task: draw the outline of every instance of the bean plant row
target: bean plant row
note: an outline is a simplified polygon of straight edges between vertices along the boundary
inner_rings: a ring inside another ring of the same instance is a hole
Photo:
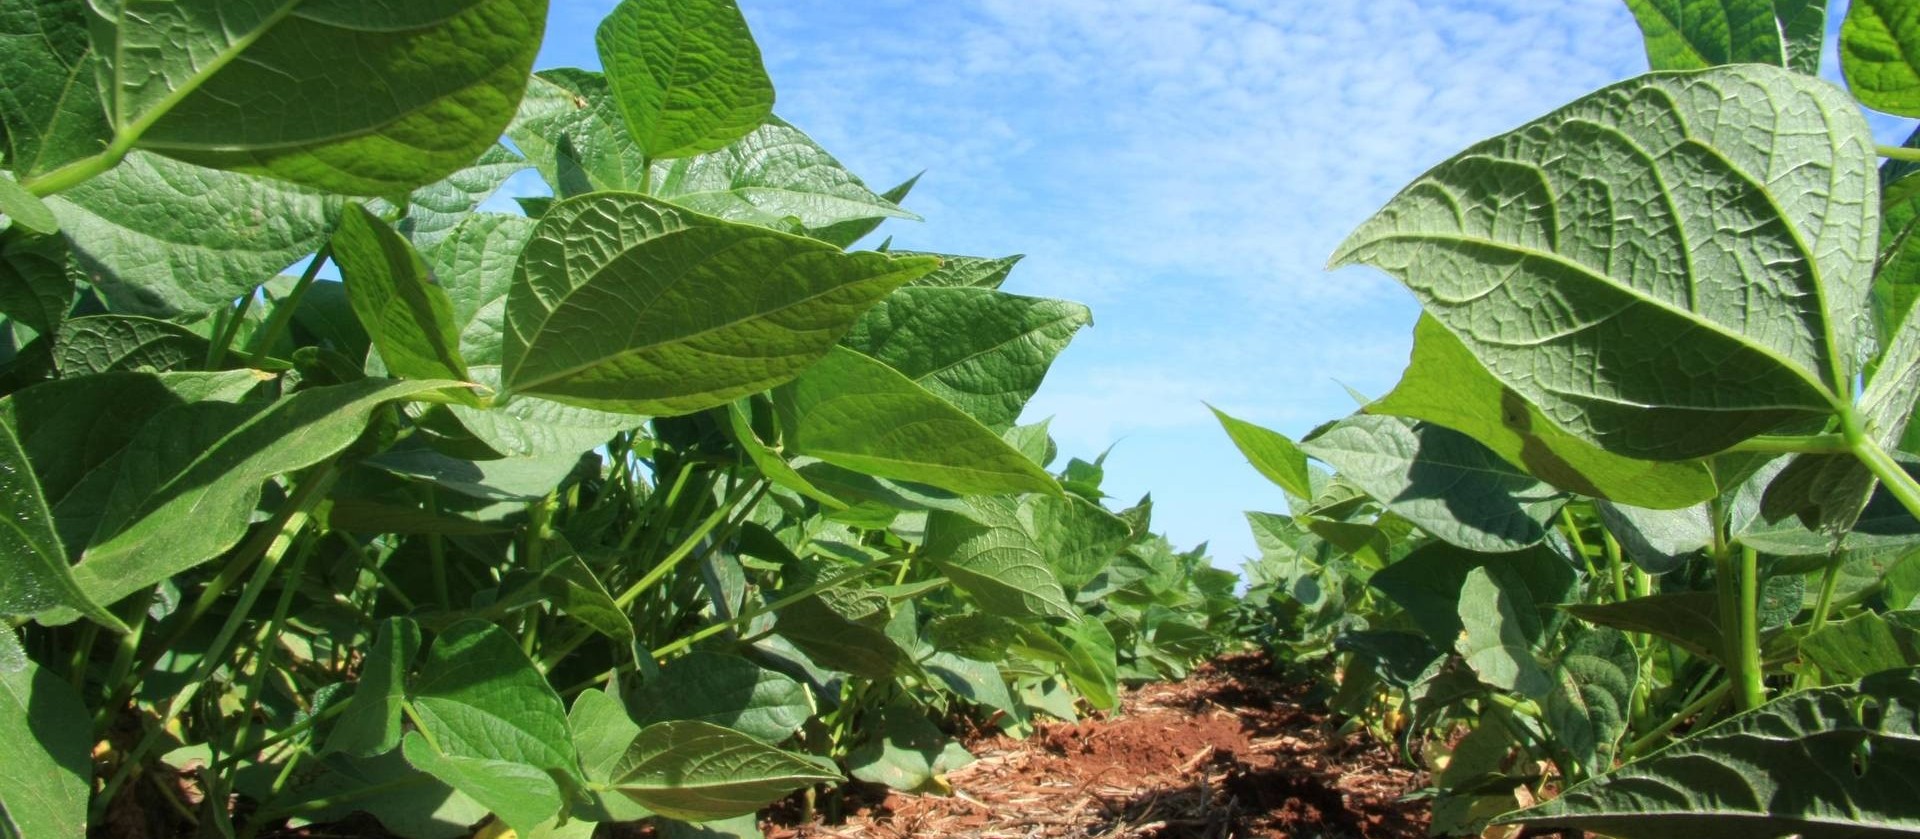
[[[1019,735],[1036,719],[1114,708],[1121,683],[1178,676],[1232,638],[1235,577],[1151,534],[1151,502],[1109,507],[1099,462],[1058,462],[1045,425],[1018,424],[1026,403],[1090,313],[1079,304],[999,291],[1018,260],[852,248],[903,210],[912,181],[878,194],[775,112],[774,87],[733,0],[625,0],[596,31],[602,70],[532,69],[548,14],[546,0],[0,0],[0,697],[0,837],[245,836],[358,817],[408,839],[462,836],[589,837],[604,825],[650,819],[667,835],[759,835],[752,814],[783,797],[831,811],[848,780],[931,791],[970,757],[951,735],[955,718]],[[552,193],[498,213],[486,202],[510,176],[531,168]]]

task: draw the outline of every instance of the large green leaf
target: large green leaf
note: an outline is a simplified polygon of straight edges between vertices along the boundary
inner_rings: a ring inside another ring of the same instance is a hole
[[[88,32],[88,5],[70,0],[6,0],[0,3],[0,77],[8,81],[0,90],[0,140],[6,144],[5,162],[17,177],[28,180],[101,150],[112,132],[95,82],[96,62]]]
[[[441,634],[432,647],[409,696],[421,729],[407,736],[404,746],[408,760],[492,809],[518,830],[529,830],[561,810],[560,785],[583,784],[564,705],[542,674],[511,636],[495,625],[478,620],[461,622]]]
[[[299,3],[282,0],[127,0],[94,6],[104,20],[95,29],[109,114],[120,140],[200,165],[258,172],[340,193],[392,196],[438,180],[470,164],[496,142],[518,105],[545,28],[546,0],[441,0],[429,3],[369,4],[339,0]]]
[[[1920,9],[1899,0],[1852,0],[1842,27],[1840,45],[1841,66],[1853,94],[1867,107],[1904,116],[1920,116]]]
[[[1896,671],[1866,680],[1857,688],[1834,688],[1796,693],[1692,735],[1666,749],[1593,780],[1569,788],[1551,802],[1501,818],[1502,823],[1582,829],[1624,839],[1740,839],[1793,835],[1811,839],[1910,836],[1920,831],[1920,812],[1913,807],[1915,779],[1920,763],[1920,672]]]
[[[348,299],[387,368],[396,378],[466,381],[470,377],[459,350],[460,336],[454,325],[452,304],[446,292],[430,280],[426,263],[406,240],[359,204],[349,205],[332,240],[333,257],[339,264]]]
[[[231,302],[322,245],[331,229],[338,202],[320,193],[248,175],[206,169],[136,151],[115,168],[48,200],[77,254],[116,312],[163,316],[202,312]]]
[[[462,425],[480,441],[503,457],[542,457],[556,455],[575,455],[606,443],[614,434],[639,427],[645,419],[628,414],[608,412],[573,406],[538,398],[521,396],[504,405],[497,404],[484,409],[455,403],[447,406]],[[498,391],[500,384],[500,368],[491,366],[468,368],[473,381]]]
[[[587,407],[647,414],[679,414],[702,410],[787,381],[831,349],[865,309],[896,287],[934,268],[930,260],[895,260],[874,253],[845,254],[824,243],[699,216],[640,195],[607,193],[560,201],[542,218],[524,254],[508,301],[504,380],[507,390]]]
[[[1312,499],[1315,495],[1307,455],[1290,438],[1265,428],[1232,417],[1214,407],[1213,412],[1231,439],[1256,470],[1297,499]]]
[[[373,412],[384,404],[452,386],[446,382],[400,382],[372,379],[352,384],[308,390],[270,404],[195,403],[174,408],[157,417],[132,438],[120,456],[119,477],[105,503],[98,526],[74,572],[83,589],[98,602],[110,603],[215,557],[237,544],[244,535],[265,480],[314,465],[340,452],[362,435]]]
[[[1390,509],[1436,537],[1465,548],[1493,552],[1517,551],[1538,543],[1547,535],[1547,524],[1566,501],[1565,495],[1517,470],[1468,436],[1439,426],[1391,417],[1358,415],[1321,430],[1300,445],[1309,454],[1334,466],[1341,476]]]
[[[969,757],[928,719],[925,710],[910,702],[896,701],[863,718],[861,729],[867,739],[855,747],[847,756],[850,773],[860,780],[910,792],[929,787],[936,777],[967,762]]]
[[[958,587],[967,593],[988,613],[1014,618],[1075,617],[1075,612],[1049,554],[1050,544],[1042,540],[1030,509],[1022,516],[1021,500],[1010,498],[980,498],[972,503],[974,514],[936,512],[929,516],[924,551]]]
[[[1700,461],[1661,462],[1632,459],[1613,454],[1556,428],[1540,411],[1494,377],[1446,327],[1430,316],[1422,316],[1416,326],[1412,362],[1398,386],[1387,396],[1367,406],[1367,412],[1425,420],[1468,435],[1520,469],[1563,490],[1643,508],[1672,509],[1698,504],[1716,496],[1719,491],[1707,466]]]
[[[532,78],[518,115],[508,129],[508,137],[525,154],[556,194],[562,198],[603,190],[647,191],[650,177],[647,157],[628,135],[605,76],[599,73],[574,69],[545,70]]]
[[[594,805],[586,812],[575,811],[574,816],[581,820],[618,822],[635,821],[652,816],[652,812],[624,796],[600,789],[611,783],[614,770],[643,728],[631,718],[624,703],[612,694],[599,690],[586,690],[575,699],[568,718],[585,776],[594,789],[589,790]]]
[[[0,215],[7,217],[11,225],[36,234],[53,234],[58,232],[58,221],[43,201],[29,192],[7,175],[0,174]]]
[[[1626,0],[1644,34],[1649,62],[1653,70],[1696,70],[1719,65],[1749,63],[1784,65],[1787,57],[1773,0]]]
[[[656,724],[643,729],[614,770],[613,788],[657,813],[689,821],[709,821],[747,814],[794,791],[819,783],[836,783],[842,780],[838,772],[802,756],[776,749],[746,735],[705,722],[677,721]]]
[[[1785,424],[1816,425],[1845,406],[1866,335],[1866,303],[1878,217],[1870,131],[1852,102],[1831,84],[1783,69],[1743,65],[1693,73],[1648,75],[1606,88],[1513,133],[1479,144],[1421,177],[1340,247],[1334,264],[1368,263],[1394,274],[1496,377],[1562,429],[1621,455],[1675,461],[1710,454]]]
[[[601,24],[595,37],[599,54],[630,135],[650,159],[669,159],[715,150],[751,132],[771,114],[775,92],[761,60],[759,50],[734,0],[624,0]]]
[[[1553,680],[1532,653],[1544,637],[1537,605],[1526,582],[1515,572],[1496,563],[1470,570],[1459,596],[1458,611],[1463,628],[1455,647],[1482,681],[1497,688],[1537,699],[1545,699],[1553,687]]]
[[[67,377],[122,371],[147,370],[157,372],[197,369],[204,364],[211,345],[207,339],[179,325],[166,321],[135,316],[99,315],[71,319],[63,324],[56,338],[54,352],[56,367]]]
[[[867,219],[920,218],[872,191],[802,131],[775,117],[734,143],[710,153],[658,165],[650,175],[655,196],[706,215],[793,232],[804,232]]]
[[[744,733],[766,742],[777,744],[791,737],[813,713],[805,688],[785,675],[761,667],[744,658],[708,653],[694,653],[668,663],[659,674],[643,684],[632,700],[643,723],[679,720],[706,721]]]
[[[351,702],[334,726],[322,754],[339,751],[355,757],[369,758],[390,752],[399,745],[402,737],[401,721],[408,673],[421,647],[421,636],[419,626],[407,618],[391,618],[382,623],[362,664]]]
[[[488,809],[464,794],[411,766],[398,750],[374,759],[354,759],[337,754],[317,762],[325,771],[311,783],[284,791],[286,805],[302,805],[303,818],[322,824],[344,820],[359,812],[370,814],[387,829],[403,839],[458,839],[472,835],[471,826],[488,816]],[[260,784],[262,793],[271,791],[270,783],[280,767],[262,766],[268,776]]]
[[[900,674],[909,664],[899,646],[880,629],[852,619],[835,610],[822,596],[805,598],[782,609],[775,627],[777,633],[821,667],[871,679],[888,679]]]
[[[90,714],[78,693],[65,681],[28,660],[23,670],[0,667],[0,742],[8,743],[6,760],[0,762],[0,834],[13,839],[68,837],[75,839],[87,835],[87,810],[92,774],[90,755],[93,740]]]
[[[394,225],[415,247],[425,251],[443,242],[453,229],[474,216],[476,210],[503,186],[511,176],[530,167],[529,161],[504,146],[496,144],[490,147],[470,164],[441,180],[416,189],[408,195],[404,216]]]
[[[774,391],[773,400],[789,453],[809,456],[878,477],[921,483],[963,494],[1037,493],[1060,494],[1058,484],[1049,474],[976,420],[884,364],[845,347],[837,347],[799,377]]]
[[[0,422],[0,615],[28,616],[56,607],[66,607],[117,631],[126,632],[124,624],[109,611],[89,597],[76,581],[49,509],[26,454],[12,428]]]
[[[1592,623],[1633,632],[1652,634],[1674,643],[1697,656],[1716,661],[1724,658],[1725,644],[1719,626],[1717,598],[1713,592],[1683,592],[1670,594],[1660,594],[1603,604],[1574,604],[1563,607],[1571,614]]]
[[[561,542],[560,547],[570,555],[538,571],[524,569],[511,572],[502,580],[500,597],[487,610],[488,616],[496,619],[512,611],[542,603],[550,603],[554,610],[583,624],[606,637],[625,644],[634,641],[635,633],[631,619],[617,603],[600,579],[572,549]]]
[[[1544,704],[1546,719],[1556,741],[1589,772],[1597,773],[1612,767],[1611,758],[1632,717],[1632,702],[1640,674],[1639,654],[1626,634],[1609,628],[1591,628],[1572,632],[1551,674],[1552,686]]]
[[[1001,573],[1022,573],[1014,569],[1034,567],[1047,569],[1060,586],[1075,590],[1086,585],[1106,569],[1116,553],[1125,545],[1131,532],[1126,522],[1079,496],[1024,495],[1017,497],[979,497],[970,499],[964,512],[936,512],[929,520],[926,550],[939,561],[958,563],[968,569],[997,569]]]
[[[1079,304],[1049,299],[1022,297],[984,289],[907,287],[897,290],[864,315],[842,344],[884,363],[993,428],[1009,429],[1040,385],[1052,363],[1078,330],[1092,323],[1091,311]]]
[[[1569,562],[1546,547],[1537,547],[1517,554],[1495,555],[1462,549],[1442,542],[1430,542],[1369,578],[1368,585],[1382,592],[1407,612],[1414,622],[1436,645],[1450,649],[1461,633],[1462,588],[1472,570],[1498,564],[1525,580],[1529,608],[1550,606],[1570,598],[1577,578]]]
[[[1894,612],[1887,615],[1866,612],[1843,621],[1827,625],[1802,639],[1798,649],[1806,662],[1817,667],[1833,683],[1851,682],[1877,673],[1920,665],[1920,623],[1915,612]]]
[[[469,365],[499,365],[502,361],[506,304],[521,253],[534,232],[535,221],[521,216],[493,213],[477,213],[464,217],[435,244],[421,252],[437,282],[451,301],[453,325],[460,335],[459,352]]]

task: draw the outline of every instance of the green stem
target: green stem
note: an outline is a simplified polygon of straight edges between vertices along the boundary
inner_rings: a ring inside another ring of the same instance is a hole
[[[747,481],[742,483],[705,519],[664,559],[658,563],[616,599],[616,605],[623,609],[627,608],[642,594],[674,570],[677,565],[697,548],[702,540],[730,516],[736,506],[754,489],[758,481]]]
[[[282,632],[302,575],[318,540],[308,539],[291,562],[271,619],[262,632],[256,636],[253,669],[241,691],[242,707],[258,710],[260,694],[273,663],[277,640]],[[250,712],[241,714],[238,728],[231,740],[236,749],[224,756],[225,765],[215,764],[211,785],[216,792],[210,796],[216,800],[225,800],[233,765],[248,753],[240,752],[237,748],[251,737],[254,720],[258,713]]]
[[[1835,454],[1852,452],[1852,447],[1844,434],[1825,434],[1806,436],[1760,436],[1751,438],[1732,447],[1729,452],[1775,454]]]
[[[1878,146],[1875,151],[1880,157],[1909,162],[1920,162],[1920,149],[1888,146]]]
[[[1630,599],[1627,581],[1627,565],[1619,541],[1608,531],[1603,530],[1603,544],[1609,563],[1613,583],[1616,602],[1624,602]]]
[[[250,289],[233,308],[222,310],[222,316],[226,318],[215,337],[214,341],[210,343],[204,366],[209,371],[218,370],[225,362],[226,356],[254,300],[255,292]]]
[[[249,367],[260,368],[280,337],[289,328],[293,316],[304,297],[315,281],[319,272],[331,256],[331,242],[320,248],[287,296],[276,303],[266,325],[253,337],[251,344],[253,351],[249,361]]]
[[[1661,745],[1668,734],[1687,721],[1712,710],[1727,700],[1733,689],[1733,682],[1723,682],[1646,735],[1628,744],[1621,752],[1623,758],[1630,759],[1638,757]]]
[[[1842,561],[1837,551],[1829,559],[1829,563],[1824,572],[1819,597],[1807,629],[1809,635],[1820,631],[1827,623],[1833,609]],[[1814,682],[1814,668],[1806,665],[1795,678],[1793,687],[1797,690],[1812,687]]]
[[[274,575],[275,570],[306,520],[302,514],[289,520],[263,556],[235,605],[187,683],[171,700],[158,720],[149,727],[135,748],[124,756],[119,767],[95,798],[90,809],[89,821],[98,823],[104,815],[105,810],[134,771],[166,734],[169,726],[187,707],[224,661],[239,630]],[[311,484],[331,483],[331,465],[322,465],[323,473]]]
[[[442,611],[452,611],[452,605],[443,538],[438,532],[428,534],[428,543],[431,577],[437,603]],[[437,520],[440,514],[435,488],[429,484],[425,489],[425,496],[429,515]]]
[[[1881,482],[1892,495],[1916,518],[1920,518],[1920,484],[1889,454],[1869,437],[1866,428],[1856,413],[1850,410],[1842,412],[1842,420],[1851,451]]]
[[[1727,539],[1727,511],[1723,502],[1716,500],[1712,506],[1712,534],[1711,555],[1714,562],[1720,633],[1722,637],[1721,649],[1731,681],[1741,689],[1740,699],[1743,711],[1758,706],[1759,698],[1750,686],[1757,686],[1759,677],[1757,651],[1752,659],[1747,656],[1745,623],[1752,610],[1748,592],[1752,587],[1742,572],[1744,563],[1736,553],[1739,549]]]
[[[1758,610],[1759,592],[1758,552],[1752,547],[1740,546],[1740,610],[1739,643],[1742,710],[1756,709],[1765,702],[1764,671],[1760,655]]]

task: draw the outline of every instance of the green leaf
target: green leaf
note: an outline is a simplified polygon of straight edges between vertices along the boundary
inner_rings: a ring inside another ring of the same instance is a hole
[[[99,315],[68,320],[61,327],[54,348],[56,367],[67,377],[122,371],[147,370],[157,372],[197,369],[205,363],[211,342],[192,331],[171,322],[135,316]]]
[[[836,611],[818,595],[803,599],[780,610],[775,631],[821,667],[871,679],[887,679],[898,675],[908,664],[900,648],[881,630],[850,619]]]
[[[351,702],[335,724],[322,753],[341,752],[354,757],[369,758],[390,752],[400,743],[402,734],[401,722],[408,672],[422,645],[419,626],[407,618],[390,618],[383,622],[362,664]]]
[[[1547,536],[1548,523],[1564,504],[1567,497],[1518,470],[1466,435],[1435,425],[1388,417],[1357,415],[1321,430],[1300,445],[1307,453],[1334,466],[1340,475],[1388,508],[1438,538],[1466,548],[1498,553],[1520,550],[1538,543]]]
[[[1807,662],[1819,668],[1831,682],[1844,683],[1885,671],[1912,667],[1920,663],[1920,633],[1916,631],[1914,612],[1894,613],[1885,616],[1867,611],[1841,622],[1831,624],[1803,638],[1799,646],[1801,654]]]
[[[1593,498],[1652,509],[1673,509],[1698,504],[1716,496],[1719,491],[1707,466],[1699,460],[1667,463],[1621,457],[1563,432],[1530,403],[1489,373],[1463,344],[1436,319],[1422,315],[1416,328],[1411,366],[1393,392],[1366,407],[1366,412],[1425,420],[1468,435],[1525,472],[1559,488]]]
[[[1484,142],[1427,173],[1352,236],[1336,253],[1334,264],[1371,264],[1399,278],[1492,374],[1565,431],[1623,456],[1677,461],[1709,454],[1789,424],[1817,426],[1845,405],[1862,348],[1877,219],[1869,128],[1852,103],[1829,83],[1782,69],[1743,65],[1694,73],[1649,75],[1606,88],[1513,133]],[[1662,334],[1686,340],[1646,340]]]
[[[0,763],[0,833],[12,837],[82,837],[88,833],[87,810],[92,775],[91,750],[93,740],[91,718],[81,696],[65,681],[28,660],[24,669],[0,668],[0,740],[8,744],[8,758]]]
[[[508,137],[526,155],[558,197],[566,198],[596,191],[647,191],[650,183],[648,159],[641,149],[629,138],[605,76],[599,73],[574,69],[544,70],[532,79],[515,121],[508,128]],[[545,215],[529,211],[530,217]]]
[[[529,832],[553,818],[565,805],[560,787],[551,775],[531,765],[511,761],[450,755],[436,751],[419,731],[410,731],[402,740],[402,752],[409,763],[478,803],[515,830]]]
[[[53,234],[59,231],[58,221],[44,202],[23,188],[6,174],[0,174],[0,213],[8,217],[14,226],[39,234]]]
[[[632,621],[607,590],[599,578],[570,547],[564,547],[570,554],[538,572],[523,570],[510,572],[501,584],[502,596],[488,610],[490,615],[503,616],[509,612],[542,602],[550,603],[561,613],[616,641],[629,644],[636,637]]]
[[[1920,10],[1897,0],[1852,0],[1841,30],[1840,50],[1841,66],[1851,91],[1863,104],[1880,111],[1905,116],[1920,116]]]
[[[1086,585],[1106,569],[1116,553],[1125,545],[1131,533],[1127,523],[1095,504],[1077,496],[1028,495],[1017,497],[981,497],[970,499],[964,512],[937,512],[929,521],[926,549],[937,561],[954,562],[983,573],[988,569],[1010,570],[1031,566],[1047,569],[1057,585],[1074,590]]]
[[[1626,0],[1644,34],[1649,62],[1654,71],[1703,69],[1719,65],[1752,63],[1785,65],[1786,55],[1774,0]]]
[[[863,719],[862,729],[866,739],[847,755],[847,764],[853,777],[865,782],[884,785],[897,790],[912,792],[930,787],[938,775],[957,767],[951,764],[947,750],[951,742],[919,707],[907,701],[896,701],[879,709],[877,713]]]
[[[619,698],[600,690],[586,690],[576,697],[568,718],[585,776],[590,784],[603,787],[613,781],[613,771],[624,756],[628,747],[641,732],[641,726],[634,721]],[[652,812],[623,796],[597,790],[590,790],[594,810],[572,814],[582,820],[613,822],[635,821],[652,816]]]
[[[607,412],[573,406],[538,398],[522,396],[504,405],[496,404],[484,409],[455,403],[447,406],[462,425],[483,443],[503,457],[535,458],[562,455],[574,456],[604,444],[617,433],[634,429],[643,424],[644,419],[628,414]],[[468,372],[474,382],[499,390],[500,372],[499,367],[471,367]]]
[[[774,451],[761,441],[753,429],[747,410],[740,401],[726,407],[728,424],[725,430],[734,444],[743,451],[769,482],[805,496],[834,510],[846,510],[850,506],[817,487],[797,470],[779,453]]]
[[[530,167],[529,161],[503,146],[497,144],[490,147],[470,164],[441,180],[416,189],[408,195],[404,216],[394,225],[414,246],[424,252],[442,243],[455,228],[478,215],[500,215],[475,213],[479,207],[501,188],[511,176]]]
[[[886,217],[874,217],[848,221],[825,228],[811,229],[806,232],[807,236],[845,248],[852,246],[878,229],[885,221]],[[881,198],[897,206],[901,205],[917,184],[922,174],[917,174],[880,195]]]
[[[1008,278],[1013,269],[1024,259],[1023,254],[1000,258],[990,258],[906,251],[889,251],[899,257],[933,257],[941,260],[940,268],[913,282],[912,285],[929,287],[998,289]]]
[[[1623,839],[1746,839],[1750,837],[1795,835],[1809,839],[1909,835],[1920,830],[1920,818],[1913,806],[1913,774],[1920,769],[1920,673],[1898,670],[1863,682],[1858,689],[1836,688],[1795,693],[1697,733],[1664,750],[1588,782],[1569,787],[1556,800],[1500,818],[1500,822],[1536,827],[1557,826],[1591,831]]]
[[[775,390],[772,398],[785,435],[786,450],[878,477],[922,483],[965,495],[1029,492],[1060,494],[1058,484],[1050,475],[973,418],[882,363],[847,348],[834,348],[825,358],[791,382]]]
[[[127,627],[108,610],[89,597],[76,580],[49,509],[24,450],[12,428],[0,422],[0,615],[33,615],[54,607],[68,607],[117,632],[128,632]]]
[[[544,32],[545,0],[444,0],[428,3],[371,5],[335,0],[293,6],[277,0],[232,1],[127,0],[98,6],[108,112],[122,141],[199,165],[260,173],[332,191],[360,195],[396,195],[443,178],[468,165],[495,143],[516,110]]]
[[[1315,495],[1306,453],[1287,437],[1263,427],[1234,418],[1216,408],[1209,406],[1231,439],[1256,470],[1287,492],[1300,499],[1312,499]]]
[[[898,290],[866,313],[843,341],[843,345],[879,360],[996,430],[1010,429],[1042,382],[1054,360],[1080,329],[1093,323],[1090,310],[1079,304],[1049,299],[1022,297],[984,289],[907,287]]]
[[[1050,661],[1061,665],[1069,683],[1096,709],[1111,710],[1118,706],[1118,674],[1115,641],[1103,623],[1095,618],[1081,616],[1062,626],[1030,625],[1021,627],[1019,639],[1014,651],[1022,657],[1040,661]]]
[[[587,407],[643,414],[681,414],[706,409],[789,380],[830,349],[866,308],[893,289],[934,267],[927,260],[893,260],[877,254],[844,254],[823,243],[698,216],[637,194],[596,194],[560,202],[542,218],[526,250],[508,302],[504,378],[507,390]]]
[[[1484,683],[1534,699],[1545,699],[1554,687],[1552,679],[1532,653],[1543,637],[1536,604],[1524,580],[1498,563],[1470,570],[1459,597],[1459,616],[1464,630],[1454,646]]]
[[[657,165],[650,175],[654,186],[651,195],[709,216],[797,233],[869,219],[901,218],[920,220],[893,202],[873,193],[863,182],[800,130],[775,117],[719,151]]]
[[[496,460],[474,461],[451,457],[428,447],[404,447],[389,451],[364,461],[367,465],[404,477],[420,480],[459,494],[491,501],[538,502],[558,487],[576,470],[581,453],[504,458]]]
[[[1620,543],[1627,557],[1644,571],[1655,576],[1681,569],[1694,553],[1706,547],[1712,539],[1712,522],[1709,507],[1702,505],[1676,510],[1648,510],[1603,502],[1596,503],[1595,509],[1606,528]]]
[[[685,720],[707,722],[747,734],[766,743],[777,744],[790,738],[813,714],[805,687],[792,679],[740,657],[697,652],[669,662],[658,675],[643,684],[632,700],[640,712],[640,723]]]
[[[1025,708],[1015,702],[999,667],[991,662],[965,657],[947,652],[937,652],[922,662],[923,670],[937,678],[956,695],[978,706],[1007,713],[1017,719],[1025,716]],[[1005,652],[1003,648],[994,655],[1004,657]],[[954,643],[952,638],[946,638],[948,644]],[[950,625],[947,632],[954,631]]]
[[[1046,545],[1038,540],[1030,512],[1023,518],[1019,500],[1008,498],[980,498],[972,503],[977,512],[971,515],[937,512],[929,516],[924,552],[956,586],[974,599],[988,613],[1017,619],[1077,616],[1048,555]]]
[[[89,17],[87,4],[61,0],[8,0],[0,3],[0,77],[8,80],[0,92],[0,139],[7,147],[4,157],[15,175],[26,181],[66,164],[99,152],[112,134],[95,80],[97,64],[88,31]]]
[[[469,365],[499,365],[502,361],[506,305],[521,253],[534,232],[536,222],[525,217],[494,213],[476,213],[465,217],[434,244],[420,253],[451,303],[453,325],[460,332],[459,352]]]
[[[54,335],[72,307],[78,282],[85,278],[72,256],[71,250],[64,238],[27,235],[23,232],[10,229],[0,233],[0,313],[44,336]]]
[[[689,821],[710,821],[747,814],[796,790],[818,783],[838,783],[843,779],[837,772],[802,756],[776,749],[741,733],[705,722],[675,721],[650,725],[635,739],[614,772],[614,788],[656,813]]]
[[[1655,595],[1606,604],[1571,604],[1563,607],[1569,614],[1592,623],[1632,632],[1652,634],[1677,644],[1694,655],[1717,662],[1724,657],[1725,643],[1719,628],[1717,598],[1711,591]]]
[[[367,380],[353,384],[307,390],[265,406],[256,404],[194,403],[171,409],[147,424],[127,445],[120,457],[119,476],[101,514],[100,523],[74,572],[83,589],[98,602],[110,603],[224,553],[242,539],[265,480],[319,463],[351,445],[365,429],[372,413],[382,405],[450,386],[447,382],[403,382]]]
[[[161,316],[203,312],[229,303],[321,246],[331,231],[338,202],[320,193],[246,175],[200,168],[150,154],[134,153],[113,169],[48,199],[76,253],[115,312]]]
[[[1814,76],[1819,73],[1825,43],[1828,0],[1772,0],[1785,43],[1787,66],[1794,71]]]
[[[1430,542],[1370,577],[1367,583],[1404,609],[1430,640],[1443,649],[1452,649],[1463,628],[1459,611],[1467,606],[1461,591],[1471,571],[1496,564],[1524,579],[1530,608],[1570,600],[1577,579],[1569,562],[1545,546],[1514,554],[1494,555],[1470,551],[1439,542]]]
[[[491,623],[476,620],[459,623],[442,633],[429,651],[419,677],[409,694],[421,731],[409,734],[403,746],[408,760],[489,807],[516,829],[528,830],[561,811],[560,784],[575,785],[582,780],[564,706],[548,682],[512,637]]]
[[[1575,631],[1558,656],[1558,664],[1551,674],[1553,685],[1544,704],[1546,720],[1555,740],[1589,772],[1599,773],[1613,766],[1612,757],[1632,718],[1632,702],[1640,674],[1639,655],[1626,634],[1606,627]]]
[[[751,33],[734,0],[624,0],[601,24],[595,36],[599,54],[630,135],[650,159],[677,158],[721,148],[758,127],[771,113],[775,93]]]
[[[287,806],[302,805],[302,817],[319,824],[345,820],[357,812],[371,814],[384,828],[405,839],[457,839],[471,835],[471,826],[485,818],[489,810],[461,792],[410,765],[398,749],[378,758],[361,760],[334,754],[320,762],[325,772],[309,784],[285,792]],[[261,790],[268,790],[271,776],[261,782]],[[281,767],[261,766],[270,773]]]
[[[454,326],[452,304],[446,292],[431,282],[425,262],[401,236],[357,203],[348,207],[333,238],[333,256],[339,264],[348,299],[390,374],[397,378],[467,381],[467,367],[459,351],[459,334]]]

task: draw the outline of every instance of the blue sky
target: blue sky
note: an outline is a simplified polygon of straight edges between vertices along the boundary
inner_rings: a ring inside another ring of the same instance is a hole
[[[1374,397],[1390,389],[1405,365],[1416,308],[1407,292],[1369,268],[1324,273],[1323,262],[1342,238],[1416,175],[1475,140],[1507,130],[1602,85],[1646,70],[1639,33],[1621,0],[740,0],[778,89],[777,113],[808,132],[877,190],[926,170],[908,205],[927,221],[886,226],[899,247],[986,256],[1028,255],[1005,289],[1091,304],[1096,321],[1063,356],[1028,412],[1029,421],[1050,416],[1064,455],[1091,458],[1112,444],[1106,489],[1126,502],[1152,491],[1156,526],[1183,546],[1210,540],[1216,565],[1231,568],[1256,551],[1241,511],[1285,508],[1285,500],[1234,451],[1203,402],[1295,436],[1355,409],[1345,385]],[[563,0],[554,4],[541,66],[596,66],[592,31],[613,0]],[[1901,127],[1886,121],[1882,140],[1898,142]]]

